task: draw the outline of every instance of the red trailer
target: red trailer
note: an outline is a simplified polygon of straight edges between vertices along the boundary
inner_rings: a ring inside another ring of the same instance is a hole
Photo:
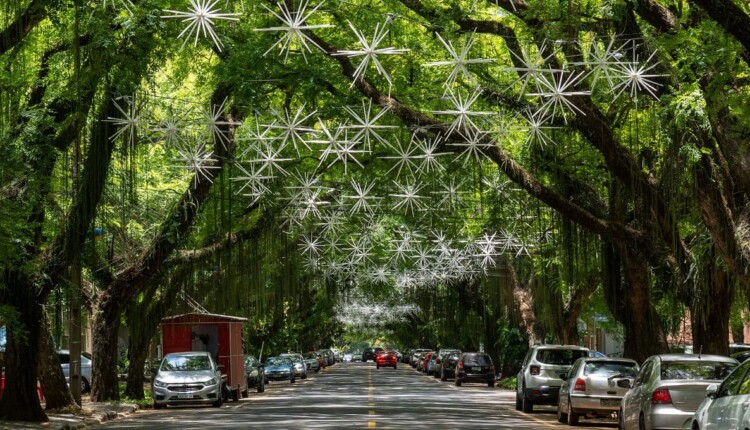
[[[224,366],[223,373],[227,375],[227,387],[231,392],[231,396],[236,402],[240,394],[247,397],[247,383],[244,366],[244,354],[242,346],[242,326],[246,318],[212,314],[192,313],[163,318],[161,324],[163,354],[176,352],[209,351],[218,364]]]

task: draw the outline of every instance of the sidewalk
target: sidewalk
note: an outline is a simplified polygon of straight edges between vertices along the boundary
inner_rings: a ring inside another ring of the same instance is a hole
[[[65,413],[48,413],[49,422],[45,423],[23,423],[15,422],[9,423],[0,421],[0,429],[44,429],[57,430],[80,429],[125,416],[134,413],[138,408],[136,404],[122,403],[97,403],[85,402],[82,407],[83,412],[79,414]]]

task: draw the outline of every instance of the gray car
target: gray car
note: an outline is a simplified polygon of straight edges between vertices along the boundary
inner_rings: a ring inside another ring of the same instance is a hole
[[[302,379],[307,379],[307,371],[308,367],[303,356],[298,353],[285,353],[278,356],[283,357],[289,358],[292,362],[294,366],[295,370],[295,375],[300,377]]]
[[[86,393],[90,391],[90,383],[92,379],[92,361],[86,353],[83,353],[80,358],[81,364],[81,393]],[[70,355],[69,350],[58,350],[57,353],[67,382],[69,383],[70,371]]]
[[[223,379],[219,367],[208,352],[183,352],[167,354],[161,362],[160,366],[156,371],[152,384],[152,396],[154,400],[154,408],[159,409],[171,405],[205,403],[218,407],[222,405],[222,391]]]
[[[645,361],[636,377],[631,389],[623,398],[619,415],[620,427],[624,429],[676,429],[689,428],[693,415],[706,396],[706,390],[709,385],[721,382],[738,364],[737,360],[728,357],[713,355],[666,354],[652,356]]]
[[[533,345],[525,357],[522,367],[517,376],[516,403],[516,409],[528,413],[533,412],[533,406],[542,404],[551,405],[557,405],[559,390],[563,382],[560,375],[564,374],[569,371],[575,361],[581,358],[589,356],[589,348],[574,345]]]
[[[637,362],[631,359],[619,358],[580,358],[574,364],[570,371],[562,377],[565,381],[561,387],[559,392],[557,409],[558,421],[572,425],[577,425],[580,417],[592,418],[596,417],[603,418],[609,417],[619,411],[621,400],[628,390],[639,369]]]

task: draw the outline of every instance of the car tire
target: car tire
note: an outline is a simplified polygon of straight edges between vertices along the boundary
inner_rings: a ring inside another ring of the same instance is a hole
[[[645,418],[642,412],[641,413],[639,417],[639,430],[646,430],[645,422]]]
[[[533,409],[534,405],[532,401],[528,399],[525,393],[525,389],[524,387],[522,394],[522,411],[525,413],[533,413]]]
[[[560,400],[561,399],[558,399],[557,410],[557,418],[558,422],[563,423],[563,424],[567,422],[567,413],[563,413],[562,410],[562,406]]]
[[[394,367],[394,371],[395,370],[397,369],[397,365],[392,366]]]
[[[494,388],[495,386],[495,382],[493,381],[491,381],[487,383],[487,386],[491,388]]]
[[[579,423],[579,419],[580,415],[579,414],[574,412],[572,408],[572,403],[569,397],[568,400],[567,424],[570,426],[577,426]]]
[[[249,394],[248,389],[246,389],[241,392],[242,399],[243,398],[248,398],[249,396]]]
[[[167,406],[163,404],[154,403],[153,406],[153,408],[156,410],[163,409]]]
[[[624,430],[623,412],[621,408],[618,412],[618,430]]]
[[[522,401],[518,391],[516,391],[516,395],[515,410],[520,411],[522,410]]]
[[[440,378],[441,381],[447,381],[447,378],[444,371],[441,371]]]
[[[234,402],[238,402],[239,400],[240,395],[239,388],[237,389],[232,389],[232,399]]]
[[[291,384],[295,384],[296,381],[295,378],[292,378],[290,381]]]
[[[84,377],[81,377],[81,393],[86,393],[90,392],[91,389],[89,381]]]
[[[223,402],[221,395],[220,395],[218,400],[213,403],[212,404],[213,407],[217,407],[217,408],[222,406]]]
[[[307,379],[307,374],[303,374],[301,377],[301,379]]]
[[[263,393],[265,390],[265,386],[267,382],[268,381],[260,381],[262,382],[258,384],[257,391],[259,393]]]
[[[380,366],[376,364],[376,369],[379,369],[380,367]]]
[[[455,386],[461,387],[460,386],[462,385],[462,381],[458,378],[456,378],[455,381]]]

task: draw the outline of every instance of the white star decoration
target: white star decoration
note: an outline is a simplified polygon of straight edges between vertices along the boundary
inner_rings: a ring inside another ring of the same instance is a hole
[[[465,38],[464,45],[459,55],[450,40],[447,41],[440,36],[440,34],[436,33],[437,36],[450,55],[452,59],[448,61],[442,61],[430,62],[423,65],[428,67],[435,66],[452,66],[453,68],[444,85],[448,87],[455,83],[459,75],[463,75],[466,80],[470,83],[476,82],[466,66],[471,64],[491,63],[495,61],[491,59],[466,59],[474,42],[475,33],[471,33],[469,37]]]
[[[120,127],[110,138],[110,140],[114,140],[121,135],[126,134],[130,146],[133,147],[137,136],[137,130],[142,122],[137,111],[135,100],[135,96],[120,97],[125,100],[127,104],[127,108],[123,108],[117,101],[117,99],[113,100],[113,103],[116,109],[121,113],[122,117],[120,118],[109,117],[103,122],[109,122]]]
[[[284,55],[284,61],[286,62],[290,51],[295,43],[299,44],[303,48],[301,51],[305,62],[308,62],[304,51],[312,52],[308,42],[319,49],[325,51],[304,32],[308,30],[333,27],[333,25],[325,24],[310,25],[305,23],[311,16],[323,3],[319,4],[307,12],[309,0],[302,2],[296,11],[290,11],[285,2],[277,2],[280,12],[279,14],[264,5],[263,6],[284,24],[282,26],[254,29],[254,31],[281,31],[285,32],[279,41],[268,49],[263,55],[267,55],[276,45],[280,45],[280,50]]]
[[[388,31],[384,25],[381,29],[380,24],[376,25],[372,42],[368,42],[363,33],[358,30],[349,21],[349,26],[355,34],[362,47],[362,50],[341,50],[333,54],[346,56],[350,58],[357,57],[363,57],[361,62],[355,71],[352,77],[352,87],[357,80],[363,79],[370,62],[374,64],[378,73],[386,79],[390,86],[392,82],[391,78],[381,63],[378,57],[380,55],[394,55],[406,53],[410,49],[397,49],[392,47],[382,48],[378,47],[383,40],[388,35]]]
[[[204,142],[196,146],[188,144],[182,145],[177,148],[179,155],[174,161],[178,163],[177,167],[183,168],[194,175],[193,180],[194,186],[198,184],[203,178],[212,183],[212,176],[209,171],[220,167],[216,165],[217,160],[212,157],[212,152],[206,151]]]
[[[190,0],[191,7],[187,12],[172,10],[163,10],[172,14],[160,16],[167,19],[175,18],[189,23],[177,37],[186,36],[181,47],[194,35],[194,46],[197,46],[198,40],[202,33],[204,37],[210,37],[219,51],[223,45],[221,41],[214,30],[215,20],[219,20],[240,21],[236,16],[242,15],[238,13],[221,13],[219,8],[213,8],[220,0]]]

